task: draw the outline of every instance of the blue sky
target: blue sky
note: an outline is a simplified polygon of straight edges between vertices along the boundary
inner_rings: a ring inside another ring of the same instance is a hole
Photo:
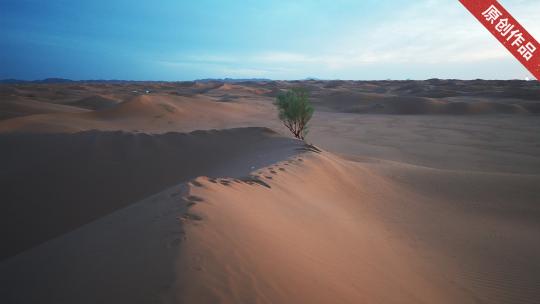
[[[246,78],[299,79],[310,77],[329,79],[408,79],[447,78],[521,79],[532,76],[455,0],[400,0],[240,1],[203,1],[68,0],[0,0],[0,78],[37,79],[56,77],[75,79],[184,80],[204,78]],[[502,0],[501,2],[538,40],[540,36],[540,0]]]

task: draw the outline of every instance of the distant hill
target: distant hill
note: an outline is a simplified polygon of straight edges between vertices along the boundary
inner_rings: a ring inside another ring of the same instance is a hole
[[[0,84],[51,84],[74,83],[155,83],[166,82],[164,81],[143,81],[123,80],[119,80],[113,79],[109,80],[105,79],[85,80],[73,80],[61,78],[48,78],[40,80],[31,80],[9,79],[4,79],[0,80]]]
[[[56,83],[66,83],[75,82],[72,80],[60,78],[45,78],[47,79],[28,81],[29,80],[10,79],[6,79],[0,80],[0,83],[5,84],[12,84],[31,83],[39,83],[43,84]]]
[[[90,80],[73,80],[61,78],[48,78],[40,80],[31,80],[9,79],[1,79],[0,84],[42,84],[65,83],[151,83],[174,82],[178,81],[145,81],[123,80],[108,80],[104,79]],[[213,82],[234,83],[247,82],[265,82],[272,81],[271,79],[261,78],[247,78],[243,79],[223,78],[209,78],[205,79],[200,79],[193,81],[202,83]]]
[[[208,78],[204,79],[199,79],[194,81],[197,82],[219,82],[230,83],[249,82],[265,82],[272,81],[271,79],[261,78],[241,78],[237,79],[231,78]]]

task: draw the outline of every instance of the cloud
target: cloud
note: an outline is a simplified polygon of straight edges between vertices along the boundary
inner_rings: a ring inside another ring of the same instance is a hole
[[[285,49],[263,50],[242,54],[210,53],[193,55],[189,54],[175,55],[173,59],[162,61],[162,65],[175,66],[197,65],[216,69],[237,77],[282,75],[307,71],[333,71],[348,70],[381,65],[438,65],[461,64],[471,65],[508,60],[513,60],[511,55],[457,0],[425,0],[403,7],[397,6],[382,19],[373,23],[360,20],[352,23],[346,28],[338,29],[339,34],[329,39],[319,39],[320,45],[314,45],[305,49]],[[521,21],[520,16],[538,15],[540,11],[540,1],[532,0],[508,0],[503,3]],[[540,18],[536,19],[530,17],[522,22],[532,34],[540,32]]]

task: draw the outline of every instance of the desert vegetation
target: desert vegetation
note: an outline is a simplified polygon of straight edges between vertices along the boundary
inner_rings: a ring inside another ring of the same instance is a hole
[[[308,131],[308,123],[313,114],[314,110],[309,100],[308,93],[305,89],[299,88],[294,88],[278,95],[276,99],[276,104],[279,111],[279,118],[295,137],[304,141]]]

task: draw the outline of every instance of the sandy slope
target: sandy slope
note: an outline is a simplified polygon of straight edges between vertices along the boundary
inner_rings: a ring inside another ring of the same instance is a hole
[[[182,244],[173,299],[194,303],[362,303],[534,303],[540,295],[540,247],[536,241],[539,232],[540,198],[535,189],[540,182],[540,176],[498,175],[455,172],[389,163],[353,163],[325,153],[278,164],[259,172],[271,188],[249,186],[235,183],[229,185],[213,184],[199,178],[202,187],[193,187],[191,193],[202,198],[190,211],[203,219],[186,225],[187,240]]]
[[[373,209],[373,195],[386,185],[372,180],[368,185],[364,182],[375,177],[363,169],[358,175],[336,159],[328,155],[295,158],[292,162],[281,163],[260,172],[270,188],[249,186],[233,183],[229,185],[211,184],[200,178],[201,187],[193,189],[191,193],[204,199],[189,211],[203,219],[186,225],[186,242],[182,244],[177,273],[178,277],[173,294],[174,299],[182,303],[357,303],[361,302],[378,303],[452,303],[463,298],[459,290],[444,287],[446,282],[437,275],[437,270],[449,271],[447,267],[433,267],[404,244],[395,240]]]
[[[176,186],[166,191],[101,218],[92,223],[58,237],[6,260],[0,261],[0,297],[3,303],[75,303],[82,304],[105,303],[160,303],[164,293],[174,280],[174,261],[178,253],[178,246],[184,234],[179,219],[187,204],[181,199],[185,193],[185,187]]]

